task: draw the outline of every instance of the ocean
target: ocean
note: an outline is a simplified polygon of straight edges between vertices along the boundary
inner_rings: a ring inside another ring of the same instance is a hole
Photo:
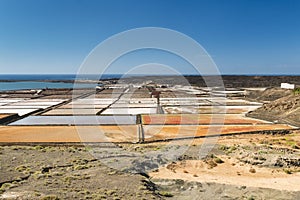
[[[0,77],[0,91],[14,90],[33,89],[43,89],[47,88],[52,89],[69,88],[73,88],[74,84],[70,81],[79,80],[99,80],[99,77],[95,75],[82,75],[78,78],[76,74],[52,74],[28,75],[30,74],[23,75],[19,74],[15,75],[10,74],[6,75],[1,74]],[[81,84],[76,84],[76,88],[94,88],[96,84],[80,83]],[[102,75],[101,79],[118,78],[122,75],[112,74]],[[57,80],[59,82],[53,82]]]
[[[32,81],[19,81],[15,82],[0,82],[0,91],[17,90],[36,89],[47,89],[45,88],[52,89],[71,88],[73,88],[73,83],[57,82],[50,82]],[[76,84],[76,88],[94,88],[95,86],[95,84]]]
[[[99,76],[97,75],[85,75],[67,74],[0,74],[0,81],[48,81],[60,80],[65,81],[74,81],[75,79],[82,80],[99,80]],[[119,78],[123,75],[117,74],[105,74],[100,77],[102,79]]]

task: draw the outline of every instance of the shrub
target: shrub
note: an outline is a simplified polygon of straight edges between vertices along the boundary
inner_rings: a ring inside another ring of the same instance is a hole
[[[206,162],[208,166],[208,169],[211,169],[217,166],[217,162],[216,164],[213,160],[210,160],[206,161]]]
[[[173,197],[174,195],[170,193],[165,191],[163,191],[159,192],[160,195],[166,197]]]
[[[49,196],[45,196],[40,199],[42,200],[59,200],[59,198],[55,195],[47,195]]]
[[[287,174],[292,174],[292,171],[289,169],[284,169],[284,172]]]
[[[217,163],[220,164],[224,163],[224,162],[221,158],[217,157],[213,160]]]
[[[254,200],[256,199],[252,196],[248,197],[248,200]]]
[[[300,88],[295,88],[293,91],[294,96],[295,95],[299,95],[300,93]]]
[[[256,173],[256,170],[254,168],[250,168],[249,172],[252,173]]]

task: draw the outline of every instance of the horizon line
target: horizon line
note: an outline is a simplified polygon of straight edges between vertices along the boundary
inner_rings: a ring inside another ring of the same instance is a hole
[[[300,76],[300,74],[288,74],[281,73],[283,74],[277,73],[271,74],[267,73],[267,74],[262,73],[262,74],[243,73],[237,74],[230,73],[216,74],[202,74],[204,75],[198,74],[180,74],[182,75],[174,74],[123,74],[112,73],[108,74],[103,74],[100,76],[105,75],[116,75],[135,76],[182,76],[180,75],[187,76],[219,76],[217,75],[226,76]],[[13,73],[9,73],[1,74],[0,72],[0,76],[4,76],[6,75],[11,76],[16,75],[30,75],[34,76],[45,75],[75,75],[73,76],[78,75],[75,73],[76,74],[70,73],[39,73],[41,74],[35,73],[18,73],[20,74]],[[99,76],[96,74],[78,74],[80,76],[86,76],[84,75],[93,76]]]

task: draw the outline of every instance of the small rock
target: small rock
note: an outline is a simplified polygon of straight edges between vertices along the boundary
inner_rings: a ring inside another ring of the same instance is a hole
[[[237,188],[241,190],[242,189],[246,189],[246,186],[241,186]]]
[[[256,173],[256,170],[254,168],[250,168],[249,172],[252,173]]]

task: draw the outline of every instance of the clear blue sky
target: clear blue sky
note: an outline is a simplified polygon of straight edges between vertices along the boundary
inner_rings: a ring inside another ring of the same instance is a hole
[[[153,26],[169,28],[179,31],[193,38],[201,44],[213,58],[222,74],[300,74],[300,0],[211,0],[184,0],[180,1],[172,0],[57,0],[0,0],[0,74],[23,73],[76,73],[82,61],[93,48],[102,41],[112,35],[132,28]],[[111,73],[118,73],[117,69]]]

